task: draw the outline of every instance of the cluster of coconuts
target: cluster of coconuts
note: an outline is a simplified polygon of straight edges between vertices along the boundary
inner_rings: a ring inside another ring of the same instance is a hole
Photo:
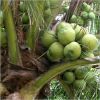
[[[51,22],[53,16],[54,17],[56,14],[55,12],[58,12],[58,5],[61,4],[59,3],[63,1],[59,0],[45,0],[44,3],[44,12],[43,10],[44,19],[47,24]],[[42,0],[42,2],[43,2],[43,1]]]
[[[70,22],[75,23],[76,23],[83,26],[85,24],[90,20],[90,21],[95,19],[95,15],[93,11],[92,10],[91,6],[89,5],[85,2],[84,2],[81,7],[81,11],[80,12],[82,13],[78,14],[81,16],[76,16],[75,14],[73,15],[72,16],[70,20]]]
[[[27,26],[29,23],[29,17],[27,13],[27,8],[26,10],[25,2],[21,1],[20,1],[19,5],[19,9],[21,17],[21,21],[24,26],[23,30],[27,30]]]
[[[98,44],[98,39],[93,35],[88,33],[88,32],[85,28],[78,25],[74,23],[70,24],[65,22],[61,22],[57,25],[56,30],[57,31],[48,30],[50,31],[45,31],[41,39],[42,41],[43,46],[47,48],[47,56],[49,60],[53,62],[66,61],[75,60],[79,58],[82,58],[87,56],[89,57],[93,57],[94,55],[93,56],[93,51],[97,48]]]
[[[3,23],[3,12],[4,11],[0,10],[0,47],[1,47],[5,48],[7,45],[7,34],[4,27],[2,26],[4,26]],[[21,19],[22,23],[25,25],[25,29],[26,27],[29,22],[29,18],[26,12],[27,12],[24,2],[21,1],[19,5],[19,10],[21,13]]]
[[[85,87],[94,86],[97,84],[95,74],[96,73],[90,70],[91,67],[86,66],[82,66],[80,67],[79,67],[74,70],[70,71],[66,71],[62,74],[61,78],[63,78],[61,79],[65,81],[64,82],[68,85],[72,86],[74,89],[79,90],[83,90],[87,88]]]

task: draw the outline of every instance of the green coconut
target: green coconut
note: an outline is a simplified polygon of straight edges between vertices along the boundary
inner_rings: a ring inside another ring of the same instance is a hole
[[[5,30],[5,29],[0,27],[0,47],[6,47],[7,45],[7,36]]]
[[[47,18],[52,15],[51,10],[50,8],[49,8],[45,10],[44,13],[44,18]]]
[[[73,72],[66,72],[68,71],[64,72],[63,77],[64,81],[68,84],[74,83],[72,82],[75,80],[75,76]]]
[[[73,29],[75,29],[77,25],[76,23],[72,23],[70,24]]]
[[[86,34],[82,39],[81,41],[82,47],[86,50],[91,51],[97,48],[98,44],[98,40],[95,35],[90,34]]]
[[[84,52],[82,53],[80,58],[87,58],[88,57],[93,58],[94,56],[93,52]]]
[[[57,34],[60,30],[65,29],[72,28],[72,26],[70,24],[63,21],[64,22],[61,22],[57,25],[56,30]]]
[[[60,61],[63,57],[63,51],[64,47],[58,42],[54,42],[49,48],[47,54],[49,60],[56,62],[56,61]]]
[[[82,18],[87,19],[88,19],[88,12],[85,11],[81,12],[81,14]]]
[[[76,89],[80,90],[84,90],[86,87],[86,83],[83,79],[81,80],[75,80],[73,83],[73,87]]]
[[[77,19],[77,24],[81,26],[85,25],[84,24],[84,19],[83,21],[82,17],[78,16]]]
[[[53,43],[57,41],[55,34],[55,32],[51,30],[47,31],[43,34],[43,35],[41,39],[42,41],[42,43],[44,47],[48,47]]]
[[[45,22],[49,24],[51,22],[52,18],[52,13],[50,8],[49,8],[45,10],[44,13],[44,18]]]
[[[93,87],[97,86],[96,76],[95,72],[91,71],[89,72],[88,72],[85,78],[85,80],[87,84],[87,85],[91,86],[95,86]]]
[[[68,12],[69,6],[64,5],[62,8],[63,8],[63,12]]]
[[[29,22],[29,16],[28,15],[24,13],[22,16],[22,23],[24,24],[28,24]]]
[[[89,19],[94,20],[95,18],[95,14],[93,12],[89,12],[88,15]]]
[[[59,31],[57,35],[58,37],[59,42],[64,45],[70,44],[69,43],[74,41],[75,39],[75,31],[71,28],[67,28],[69,29],[63,29]]]
[[[24,2],[21,1],[19,5],[19,10],[22,12],[26,12],[27,10],[26,11],[26,6]]]
[[[76,80],[73,82],[73,86],[75,89],[82,90],[86,88],[86,83],[83,79],[81,80]]]
[[[82,4],[82,10],[88,12],[92,11],[91,10],[91,6],[89,5],[85,2]]]
[[[65,58],[70,60],[74,60],[80,57],[81,53],[81,45],[80,47],[79,43],[75,42],[71,42],[71,43],[65,46],[64,50],[64,54]]]
[[[89,72],[90,68],[85,66],[82,66],[75,69],[75,77],[78,79],[84,79],[87,73]]]
[[[70,20],[71,23],[76,23],[77,21],[77,16],[76,15],[72,15],[71,19]]]
[[[88,32],[84,27],[77,25],[74,26],[75,33],[76,35],[75,40],[78,41],[86,34],[88,34]]]

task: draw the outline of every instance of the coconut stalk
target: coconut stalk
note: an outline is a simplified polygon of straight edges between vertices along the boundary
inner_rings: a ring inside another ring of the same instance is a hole
[[[13,64],[21,65],[22,63],[19,49],[18,45],[16,32],[13,18],[10,6],[9,5],[9,1],[7,0],[3,0],[3,6],[4,18],[4,22],[7,34],[8,42],[8,51],[10,62]]]
[[[20,91],[20,95],[22,96],[22,100],[34,100],[38,94],[39,92],[45,84],[49,82],[51,79],[67,70],[79,67],[80,66],[82,66],[92,64],[96,64],[100,63],[100,57],[96,58],[92,58],[94,59],[87,58],[87,60],[77,60],[72,62],[59,64],[52,66],[52,68],[47,72],[43,74],[35,80],[30,82],[23,87]]]

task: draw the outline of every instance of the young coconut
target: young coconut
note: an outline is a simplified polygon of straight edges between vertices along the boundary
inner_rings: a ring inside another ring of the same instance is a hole
[[[85,79],[86,82],[88,86],[92,86],[92,87],[97,85],[97,79],[96,81],[97,77],[98,76],[94,73],[96,72],[91,71],[87,73]]]
[[[90,51],[92,51],[97,48],[98,44],[98,40],[95,35],[90,34],[86,34],[82,39],[81,42],[83,49]]]
[[[65,46],[64,51],[64,55],[66,59],[70,60],[74,60],[80,57],[81,53],[81,46],[76,42],[71,42],[71,43]]]
[[[44,18],[45,22],[49,24],[51,20],[52,14],[52,13],[50,8],[49,8],[45,10],[44,13]]]
[[[69,6],[64,5],[62,8],[63,9],[63,13],[64,11],[65,13],[68,12]]]
[[[50,8],[49,8],[45,10],[44,13],[44,18],[47,18],[52,15],[51,10]]]
[[[84,27],[80,27],[80,26],[75,28],[75,32],[76,32],[76,38],[75,39],[77,41],[81,40],[83,38],[84,35],[88,34],[88,31]],[[78,32],[78,30],[80,31]],[[80,30],[79,29],[80,29]]]
[[[84,19],[83,21],[82,17],[78,16],[77,19],[77,24],[81,26],[85,25],[84,24]]]
[[[24,24],[28,24],[29,22],[29,16],[28,15],[24,13],[22,16],[22,23]]]
[[[70,20],[71,23],[76,23],[77,21],[77,16],[76,15],[72,15],[71,19]]]
[[[47,31],[43,34],[43,35],[41,39],[43,46],[48,48],[51,44],[57,41],[55,34],[55,32],[51,30]]]
[[[71,26],[74,30],[76,28],[77,24],[75,23],[71,23]]]
[[[83,79],[81,80],[75,80],[73,83],[73,87],[76,89],[80,90],[84,90],[86,87],[86,83]]]
[[[84,12],[81,12],[81,17],[84,19],[88,19],[88,13],[86,11],[82,11]]]
[[[82,10],[88,12],[90,12],[91,8],[91,6],[86,3],[85,1],[82,6]]]
[[[88,15],[89,19],[94,20],[95,18],[95,14],[92,12],[91,11]]]
[[[81,58],[88,58],[86,57],[90,58],[88,57],[92,58],[94,57],[94,56],[93,52],[83,52],[80,57]]]
[[[75,39],[75,31],[71,28],[70,27],[67,29],[62,29],[58,32],[57,37],[58,35],[58,39],[61,44],[65,45],[69,44],[69,43],[74,41]]]
[[[63,73],[63,80],[68,84],[74,83],[72,82],[75,80],[75,76],[73,72],[67,72],[67,71]]]
[[[47,53],[48,59],[54,62],[59,62],[63,57],[63,51],[64,47],[58,42],[54,42],[49,48]]]
[[[70,24],[65,22],[61,22],[57,25],[56,30],[57,34],[60,30],[65,29],[72,28]]]
[[[78,79],[84,79],[86,75],[90,70],[90,68],[86,66],[82,66],[80,67],[75,69],[75,77]]]

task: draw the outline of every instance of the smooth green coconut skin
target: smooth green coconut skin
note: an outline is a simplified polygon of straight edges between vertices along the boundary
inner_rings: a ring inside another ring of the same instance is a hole
[[[57,35],[58,35],[58,39],[59,41],[62,45],[66,45],[69,44],[69,43],[74,41],[75,39],[75,31],[71,28],[67,28],[69,29],[63,29],[59,31]]]
[[[49,48],[47,53],[48,59],[50,59],[52,61],[59,61],[63,58],[64,54],[63,53],[64,47],[58,42],[54,42]]]
[[[88,34],[88,32],[84,27],[77,25],[74,26],[75,33],[76,35],[75,40],[78,41],[81,39],[82,39],[82,37],[86,34]]]
[[[69,6],[64,5],[63,8],[63,12],[68,12]]]
[[[75,80],[73,83],[74,88],[80,90],[82,90],[86,88],[86,83],[83,79],[81,80]]]
[[[71,23],[76,23],[77,21],[77,16],[76,15],[72,15],[71,19],[70,20]]]
[[[89,34],[87,34],[82,38],[81,43],[82,45],[85,50],[92,51],[98,46],[98,40],[95,35]]]
[[[76,41],[78,41],[82,39],[84,35],[89,34],[89,32],[83,27],[82,26],[80,30],[76,35]]]
[[[50,8],[49,8],[45,10],[44,13],[44,18],[47,18],[52,15],[51,10]]]
[[[55,32],[51,30],[47,31],[43,34],[43,35],[41,39],[43,46],[48,48],[51,44],[57,41],[55,34]]]
[[[45,10],[44,13],[44,18],[46,23],[50,23],[52,15],[51,9],[49,8]]]
[[[22,23],[24,24],[28,24],[29,22],[29,16],[28,15],[24,13],[22,16]]]
[[[81,66],[83,67],[76,68],[75,71],[75,77],[78,79],[84,79],[85,78],[87,73],[89,72],[90,68],[85,66]]]
[[[65,46],[64,50],[64,54],[65,58],[70,60],[74,60],[80,57],[81,53],[81,49],[80,45],[76,42],[71,42],[71,43]]]
[[[91,6],[84,2],[82,6],[82,10],[87,11],[85,12],[89,12],[91,10]]]
[[[89,12],[88,15],[89,19],[94,20],[95,18],[95,14],[93,12]]]
[[[80,57],[80,58],[84,58],[88,57],[93,58],[94,56],[93,52],[83,52]]]
[[[64,22],[60,22],[57,26],[56,28],[56,32],[57,34],[60,30],[65,29],[72,28],[72,26],[70,24],[63,21]]]
[[[66,72],[68,71],[64,72],[63,77],[64,81],[68,84],[74,83],[72,82],[75,80],[75,76],[73,72]]]
[[[81,26],[85,25],[84,24],[84,21],[82,17],[78,16],[77,19],[77,24]]]
[[[88,12],[85,11],[81,12],[81,14],[82,18],[87,19],[88,19]]]

